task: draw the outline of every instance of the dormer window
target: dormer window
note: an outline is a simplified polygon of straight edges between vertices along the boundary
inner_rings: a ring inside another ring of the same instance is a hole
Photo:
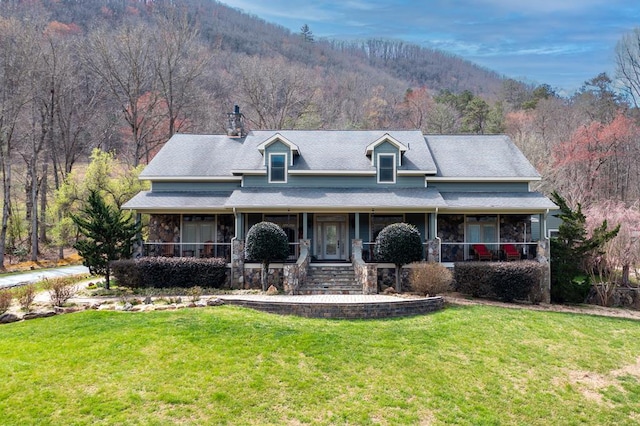
[[[378,165],[378,183],[395,183],[396,169],[396,158],[395,154],[379,154],[377,163]]]
[[[269,183],[286,183],[287,179],[287,171],[286,154],[269,154]]]

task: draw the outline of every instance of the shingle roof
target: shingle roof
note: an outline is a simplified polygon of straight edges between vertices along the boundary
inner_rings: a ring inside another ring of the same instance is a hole
[[[443,192],[441,194],[447,207],[454,209],[496,209],[500,210],[519,209],[532,209],[539,210],[554,209],[558,207],[542,194],[535,192],[513,192],[509,193],[491,192]]]
[[[228,205],[239,208],[251,208],[255,207],[264,208],[325,208],[374,209],[379,208],[427,209],[445,206],[441,196],[437,190],[430,188],[373,188],[369,189],[357,188],[242,188],[234,191],[228,201]]]
[[[142,191],[122,206],[123,209],[147,210],[159,209],[187,211],[202,208],[213,209],[217,208],[224,209],[232,191],[218,192],[198,192],[192,191],[160,192]]]
[[[539,174],[507,136],[503,135],[429,135],[425,138],[438,170],[437,177],[520,178],[540,178]]]
[[[333,209],[337,207],[349,209],[389,209],[396,208],[406,211],[412,209],[422,210],[431,209],[461,209],[538,210],[553,209],[557,207],[542,194],[531,192],[505,193],[471,192],[439,192],[434,188],[373,188],[367,189],[349,188],[241,188],[231,192],[141,192],[125,204],[122,208],[141,210],[170,210],[183,211],[207,209],[232,210],[232,208],[289,209],[303,208],[308,209]]]
[[[232,176],[231,172],[233,161],[242,146],[242,140],[220,135],[202,135],[174,134],[141,173],[140,178],[169,177],[225,177]]]

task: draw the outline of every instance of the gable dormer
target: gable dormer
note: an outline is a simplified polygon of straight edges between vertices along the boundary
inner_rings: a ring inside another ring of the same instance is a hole
[[[370,157],[371,163],[377,170],[377,183],[396,183],[397,168],[402,165],[402,157],[409,148],[387,133],[366,147],[366,155]]]
[[[288,168],[294,164],[294,157],[301,154],[298,146],[277,132],[276,134],[263,142],[257,147],[263,157],[263,163],[267,170],[269,183],[287,183]]]

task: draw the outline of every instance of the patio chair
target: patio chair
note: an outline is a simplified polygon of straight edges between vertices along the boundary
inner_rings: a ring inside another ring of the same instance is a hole
[[[504,245],[503,246],[503,250],[505,255],[505,259],[508,261],[515,260],[520,260],[521,258],[520,252],[518,250],[514,245],[510,244],[506,244]]]
[[[485,260],[490,261],[492,260],[492,254],[490,250],[483,244],[474,244],[472,247],[476,255],[477,259],[477,260],[481,261]]]
[[[175,255],[175,251],[174,244],[172,243],[166,243],[162,245],[162,256],[165,257],[172,257]]]
[[[203,248],[201,251],[201,257],[205,258],[209,258],[213,257],[213,251],[214,247],[212,241],[205,241],[204,244]]]

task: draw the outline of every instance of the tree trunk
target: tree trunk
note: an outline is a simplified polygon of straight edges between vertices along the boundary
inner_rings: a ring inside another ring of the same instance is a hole
[[[42,173],[40,184],[40,196],[39,225],[39,241],[45,244],[47,241],[47,228],[45,225],[46,219],[47,197],[47,184],[48,164],[44,163]]]
[[[11,215],[10,204],[11,180],[11,165],[7,161],[7,159],[4,153],[0,153],[2,163],[3,179],[3,186],[4,192],[3,197],[2,222],[0,232],[0,269],[5,270],[4,261],[6,246],[6,239],[8,224]]]
[[[267,285],[268,283],[267,276],[269,264],[267,263],[263,263],[262,266],[261,275],[261,279],[262,291],[267,291]]]
[[[397,293],[401,293],[401,271],[402,265],[395,265],[396,267],[396,278],[395,289]]]

